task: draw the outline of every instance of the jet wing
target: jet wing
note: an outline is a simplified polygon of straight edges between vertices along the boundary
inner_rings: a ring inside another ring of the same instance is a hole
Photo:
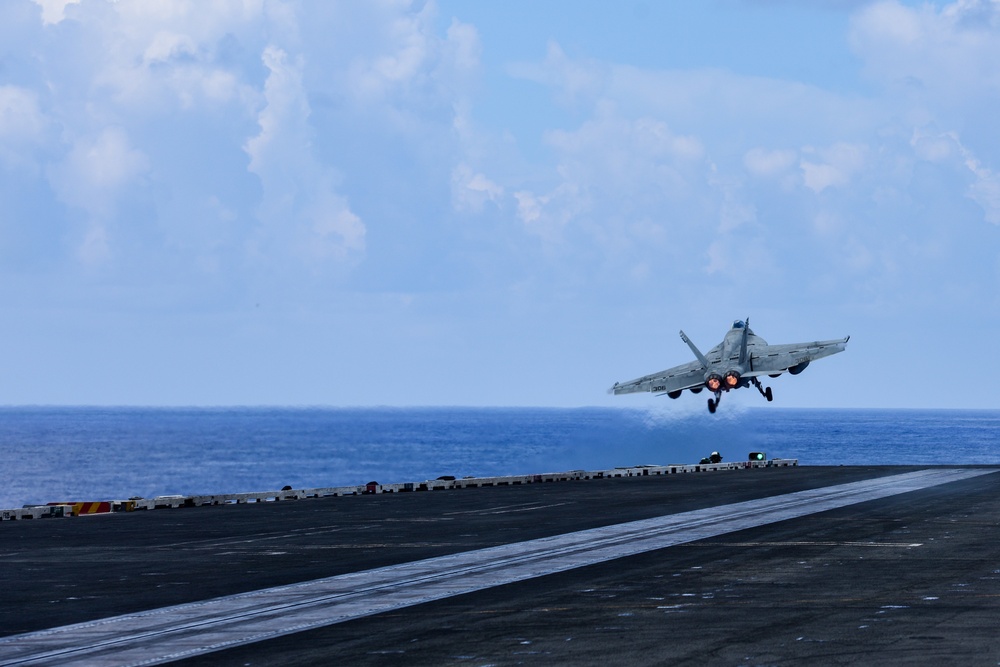
[[[608,392],[614,395],[641,392],[652,392],[658,394],[686,389],[695,386],[702,385],[704,381],[705,369],[698,361],[692,361],[661,372],[648,375],[626,382],[616,383]]]
[[[787,371],[791,367],[835,354],[844,351],[850,336],[842,339],[793,344],[755,346],[751,349],[749,371],[742,374],[746,376],[755,376],[767,374],[775,374]]]

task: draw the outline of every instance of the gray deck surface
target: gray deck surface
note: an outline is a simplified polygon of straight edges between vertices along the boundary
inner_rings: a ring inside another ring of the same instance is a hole
[[[1000,658],[1000,475],[991,474],[533,579],[206,655],[184,664],[595,664],[791,664],[807,660],[830,664],[865,662],[997,664]],[[515,487],[296,501],[261,505],[164,510],[132,514],[7,523],[0,527],[0,635],[9,635],[465,551],[914,470],[902,467],[840,468],[803,467],[541,484]]]

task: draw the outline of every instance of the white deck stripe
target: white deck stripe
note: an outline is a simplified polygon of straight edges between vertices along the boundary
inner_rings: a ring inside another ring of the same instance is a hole
[[[0,665],[79,664],[110,666],[158,664],[440,599],[611,560],[845,506],[996,472],[996,469],[931,469],[642,520],[305,582],[18,635],[0,639]]]

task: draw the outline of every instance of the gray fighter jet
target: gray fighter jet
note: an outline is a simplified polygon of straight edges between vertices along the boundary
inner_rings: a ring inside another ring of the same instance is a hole
[[[763,387],[758,377],[764,375],[774,378],[786,372],[797,376],[813,361],[843,351],[850,337],[834,340],[793,344],[769,345],[749,328],[749,317],[746,321],[736,320],[722,342],[703,355],[682,330],[680,336],[693,352],[697,360],[627,382],[617,383],[608,391],[612,394],[651,392],[660,395],[665,394],[676,400],[686,388],[697,394],[706,388],[715,395],[707,400],[709,412],[714,414],[724,392],[752,385],[770,402],[773,398],[771,387]]]

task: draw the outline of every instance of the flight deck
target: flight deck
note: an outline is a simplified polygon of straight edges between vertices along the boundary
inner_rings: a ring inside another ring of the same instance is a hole
[[[131,664],[158,659],[179,664],[596,664],[773,664],[796,661],[843,664],[861,661],[998,663],[1000,654],[995,621],[1000,602],[1000,477],[989,467],[799,467],[716,470],[699,474],[580,479],[559,483],[227,505],[3,523],[0,537],[0,664]]]

